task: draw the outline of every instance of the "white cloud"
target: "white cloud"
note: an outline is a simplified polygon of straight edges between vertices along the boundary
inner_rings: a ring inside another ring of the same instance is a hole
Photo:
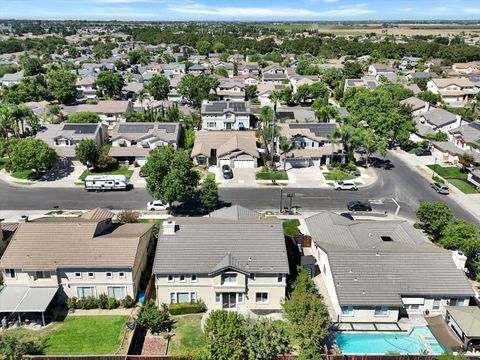
[[[278,7],[271,8],[263,7],[232,7],[228,6],[222,7],[215,7],[199,4],[170,6],[168,10],[175,13],[186,14],[205,15],[209,15],[222,18],[258,18],[260,19],[275,18],[335,18],[354,17],[374,12],[366,8],[366,4],[363,3],[352,6],[342,6],[336,9],[321,11],[315,11],[307,9],[298,8]]]
[[[480,14],[480,8],[466,8],[468,9],[464,9],[463,12],[469,14]]]

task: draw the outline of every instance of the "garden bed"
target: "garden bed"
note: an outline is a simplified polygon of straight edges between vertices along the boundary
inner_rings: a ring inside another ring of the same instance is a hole
[[[331,180],[335,181],[340,180],[351,180],[356,178],[356,176],[350,175],[350,174],[340,170],[334,169],[332,171],[326,172],[323,173],[326,180]]]
[[[260,173],[256,173],[256,180],[288,180],[288,174],[285,172],[258,172]]]

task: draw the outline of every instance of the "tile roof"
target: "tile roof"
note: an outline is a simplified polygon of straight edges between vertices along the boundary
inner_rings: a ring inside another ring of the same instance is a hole
[[[255,131],[200,131],[196,133],[194,145],[192,151],[191,156],[202,155],[207,156],[211,156],[211,149],[217,149],[217,156],[221,156],[237,150],[240,150],[255,157],[259,158],[256,142]]]

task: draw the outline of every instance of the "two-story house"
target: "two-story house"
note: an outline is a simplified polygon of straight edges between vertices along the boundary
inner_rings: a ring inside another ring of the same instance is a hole
[[[245,101],[245,83],[243,79],[219,79],[219,85],[216,91],[217,95],[223,100],[230,101]]]
[[[319,267],[321,280],[324,284],[336,315],[336,322],[395,323],[402,317],[445,314],[446,306],[467,306],[474,293],[464,272],[466,257],[461,253],[440,248],[433,244],[409,223],[403,220],[382,220],[370,221],[352,220],[328,211],[323,211],[306,219],[306,225],[312,238],[311,250]]]
[[[121,300],[128,295],[135,299],[139,291],[140,280],[147,263],[147,252],[153,232],[153,224],[121,224],[112,222],[114,214],[108,210],[97,208],[84,213],[78,217],[48,217],[20,223],[0,261],[0,266],[6,286],[0,291],[0,312],[17,313],[44,312],[55,297],[59,303],[65,302],[68,297],[98,296],[103,293]]]
[[[177,218],[164,222],[162,231],[158,240],[153,270],[155,278],[156,298],[158,306],[162,304],[183,303],[203,301],[209,310],[225,309],[246,313],[267,314],[281,311],[281,301],[285,297],[286,277],[289,272],[289,267],[283,229],[280,221],[271,219],[262,219],[260,214],[236,207],[232,210],[237,213],[232,215],[230,210],[221,210],[207,218]]]
[[[115,157],[120,161],[135,161],[141,166],[145,165],[149,152],[153,149],[164,146],[172,146],[176,148],[180,142],[181,127],[179,123],[118,123],[113,130],[111,140],[112,145],[109,152],[109,156]]]
[[[77,98],[82,99],[93,99],[97,97],[97,90],[95,85],[96,77],[91,75],[85,77],[78,80],[77,80],[76,84],[77,92]]]
[[[372,76],[377,77],[381,75],[386,76],[390,76],[394,74],[395,74],[395,70],[389,65],[379,63],[375,63],[368,66],[368,75]]]
[[[163,64],[163,70],[166,76],[171,78],[172,77],[182,75],[186,73],[186,68],[185,64],[179,63],[171,63],[167,64]]]
[[[250,101],[237,101],[233,102],[227,101],[213,101],[203,100],[201,107],[202,128],[206,130],[236,130],[251,129],[251,116]]]
[[[431,106],[427,103],[425,108],[416,115],[413,118],[416,124],[416,133],[411,135],[411,140],[416,142],[424,140],[428,134],[433,134],[437,132],[442,132],[446,133],[450,130],[461,125],[462,120],[461,116],[450,112],[441,108],[438,108]]]
[[[69,115],[79,112],[93,112],[99,115],[100,118],[103,123],[108,126],[109,129],[113,129],[114,125],[118,122],[124,122],[125,120],[124,114],[128,112],[133,112],[133,104],[128,100],[101,100],[96,104],[83,104],[71,106],[64,106],[63,110]]]
[[[427,90],[428,90],[435,94],[439,94],[444,102],[445,102],[450,106],[457,107],[461,107],[465,106],[468,101],[474,98],[475,94],[473,89],[474,85],[470,79],[466,78],[440,78],[436,79],[433,79],[427,82]]]
[[[441,142],[433,142],[433,155],[445,162],[449,162],[455,164],[459,163],[459,156],[463,154],[467,154],[471,155],[476,163],[480,165],[480,123],[478,122],[466,123],[468,122],[464,122],[459,126],[449,131],[449,141]]]

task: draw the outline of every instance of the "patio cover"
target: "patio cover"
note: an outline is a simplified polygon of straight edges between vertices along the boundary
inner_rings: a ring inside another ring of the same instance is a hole
[[[445,321],[442,315],[436,315],[434,316],[426,316],[425,319],[429,326],[431,331],[437,340],[443,345],[452,348],[460,348],[463,344],[462,342],[454,332],[448,325]]]
[[[15,286],[5,286],[0,292],[0,312],[44,312],[52,300],[58,290],[58,287],[37,287]]]

